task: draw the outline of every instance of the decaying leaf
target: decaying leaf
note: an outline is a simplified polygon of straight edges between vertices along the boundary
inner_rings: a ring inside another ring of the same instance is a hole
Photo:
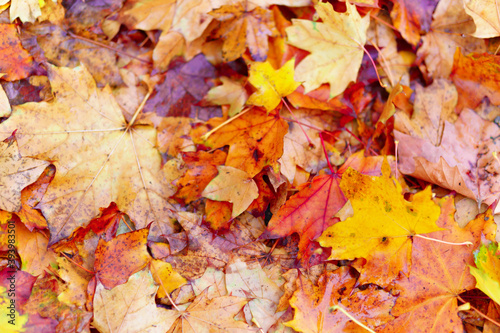
[[[500,304],[500,274],[499,270],[500,259],[498,256],[498,244],[492,242],[489,246],[483,245],[474,253],[476,267],[470,267],[470,272],[476,278],[477,287],[490,297],[491,299]]]
[[[0,143],[0,187],[2,191],[0,195],[0,209],[12,212],[18,212],[21,208],[21,190],[35,181],[49,164],[48,162],[33,158],[23,157],[19,150],[17,141],[13,135]]]
[[[481,38],[490,38],[500,36],[500,18],[498,15],[498,2],[494,0],[463,0],[463,3],[466,13],[472,17],[476,26],[476,31],[471,35]]]

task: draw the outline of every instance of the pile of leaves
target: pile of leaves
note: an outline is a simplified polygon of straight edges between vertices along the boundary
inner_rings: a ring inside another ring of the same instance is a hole
[[[264,0],[0,0],[0,186],[0,324],[3,332],[496,332],[500,330],[500,261],[495,224],[500,188],[500,65],[500,9],[494,0],[362,0],[356,1]]]

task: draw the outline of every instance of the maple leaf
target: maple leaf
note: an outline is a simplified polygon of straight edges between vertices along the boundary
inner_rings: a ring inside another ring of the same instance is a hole
[[[158,288],[155,284],[150,272],[146,270],[141,270],[131,276],[125,284],[119,285],[110,290],[106,290],[102,284],[98,282],[94,298],[94,318],[92,324],[95,327],[101,332],[119,332],[122,328],[128,332],[154,332],[163,333],[167,331],[175,321],[179,315],[176,311],[168,310],[157,307],[154,300],[156,292]]]
[[[500,286],[500,273],[498,270],[500,259],[498,256],[498,244],[492,243],[487,246],[483,244],[474,254],[476,267],[470,267],[470,273],[476,278],[476,287],[481,290],[497,303],[500,303],[500,292],[499,294]]]
[[[176,289],[187,283],[186,279],[185,279],[178,273],[173,270],[171,264],[164,262],[160,260],[152,260],[150,263],[150,270],[153,277],[155,281],[160,287],[157,294],[158,297],[161,298],[165,297],[167,293],[170,293]]]
[[[279,286],[280,281],[270,279],[266,273],[257,262],[252,265],[249,265],[242,261],[238,260],[229,264],[226,269],[226,288],[228,293],[233,296],[237,296],[247,298],[253,298],[244,306],[251,314],[253,322],[261,329],[267,332],[271,326],[275,323],[281,314],[276,312],[277,307],[279,300],[283,293]]]
[[[0,313],[1,317],[0,322],[1,327],[4,329],[6,333],[13,333],[22,332],[26,329],[26,324],[28,321],[28,314],[20,315],[15,308],[15,304],[12,312],[9,308],[11,304],[11,299],[9,299],[7,291],[8,289],[0,285],[0,305],[2,309]],[[9,320],[12,320],[12,323],[9,323]],[[11,317],[8,315],[12,315]]]
[[[55,167],[52,165],[47,167],[38,179],[30,185],[24,188],[21,192],[21,209],[16,214],[28,229],[31,231],[35,228],[39,229],[43,229],[47,228],[47,222],[39,210],[34,207],[40,202],[55,174]]]
[[[175,192],[164,178],[161,168],[161,157],[156,149],[150,144],[156,141],[156,131],[148,126],[127,124],[118,106],[111,95],[109,88],[102,90],[97,89],[94,81],[84,67],[78,67],[74,69],[49,67],[49,78],[57,97],[54,102],[29,103],[15,107],[12,116],[0,126],[0,131],[5,132],[17,128],[21,129],[17,134],[21,155],[35,157],[52,161],[57,169],[56,175],[39,206],[47,220],[51,234],[50,245],[70,235],[73,230],[83,225],[99,213],[98,207],[104,207],[113,201],[134,220],[139,228],[145,227],[148,222],[155,221],[152,229],[154,235],[167,234],[172,230],[169,213],[164,208],[171,205],[165,200]]]
[[[328,3],[318,3],[315,7],[317,13],[324,22],[320,23],[307,20],[292,19],[293,25],[286,29],[288,43],[296,47],[312,52],[296,66],[295,79],[303,83],[305,94],[317,88],[323,83],[330,83],[330,99],[342,93],[351,81],[355,81],[363,56],[363,50],[366,39],[366,33],[370,21],[369,14],[362,19],[355,6],[346,1],[346,13],[338,13],[334,11],[332,5]]]
[[[20,154],[17,141],[13,135],[0,143],[0,159],[1,163],[0,174],[0,186],[2,189],[0,196],[0,209],[12,212],[18,212],[21,208],[21,190],[35,181],[49,164],[48,162],[34,158],[24,157]]]
[[[246,298],[234,296],[225,296],[208,299],[206,290],[200,294],[188,307],[185,311],[178,313],[178,318],[169,332],[176,333],[183,333],[212,332],[216,333],[231,332],[254,332],[257,331],[241,321],[237,321],[233,319],[235,316],[247,302]]]
[[[209,12],[214,18],[221,22],[221,24],[216,33],[216,38],[223,37],[224,41],[222,48],[222,54],[225,61],[232,61],[242,56],[248,46],[253,59],[257,61],[263,61],[267,58],[268,44],[268,37],[277,36],[277,31],[274,22],[272,12],[260,7],[253,7],[247,3],[237,2],[236,4],[224,5],[219,8]]]
[[[394,128],[415,137],[428,139],[434,146],[439,146],[441,141],[445,124],[445,121],[452,122],[456,121],[455,108],[458,98],[456,87],[446,80],[435,80],[429,87],[424,88],[420,85],[416,85],[415,96],[414,111],[411,118],[404,112],[396,112]]]
[[[381,328],[381,332],[406,332],[410,330],[414,332],[454,332],[463,330],[462,321],[458,315],[457,296],[463,292],[475,288],[474,280],[467,267],[473,264],[473,254],[468,246],[455,246],[414,237],[412,255],[412,270],[409,277],[402,276],[395,282],[401,292],[391,313],[398,318]],[[477,244],[479,240],[484,219],[475,221],[462,230],[453,219],[454,211],[453,197],[446,197],[439,200],[442,212],[437,224],[444,229],[430,234],[429,237],[445,242],[460,243],[467,241]],[[415,319],[420,319],[417,326]]]
[[[497,163],[493,155],[493,151],[500,151],[500,143],[492,139],[500,135],[500,130],[496,124],[483,119],[475,112],[469,109],[464,109],[460,114],[457,121],[453,124],[445,121],[440,145],[436,147],[429,142],[429,138],[418,138],[394,130],[395,138],[399,141],[400,171],[405,174],[409,174],[421,179],[427,180],[446,188],[455,190],[463,195],[488,204],[493,203],[500,188],[500,179],[496,174]]]
[[[335,216],[340,209],[344,206],[346,200],[340,189],[336,175],[323,175],[315,177],[311,183],[304,184],[298,188],[299,192],[290,198],[269,221],[268,228],[260,237],[266,239],[274,239],[290,235],[296,231],[300,236],[299,254],[306,263],[311,255],[310,250],[307,250],[311,243],[323,233],[323,231],[339,220]]]
[[[332,247],[330,259],[345,259],[364,258],[368,261],[361,270],[360,283],[372,282],[384,287],[397,277],[400,271],[410,274],[411,240],[414,235],[432,232],[440,229],[435,223],[440,213],[439,207],[433,202],[430,187],[423,191],[415,194],[411,202],[406,201],[402,195],[399,183],[395,185],[389,177],[388,165],[382,167],[383,177],[366,176],[350,168],[343,174],[340,186],[346,198],[351,202],[355,215],[326,229],[318,240],[323,247]]]
[[[456,86],[463,105],[459,105],[460,110],[464,105],[475,109],[484,97],[488,97],[491,103],[495,105],[500,105],[500,95],[498,92],[498,85],[500,81],[500,61],[497,56],[488,54],[474,54],[464,55],[458,48],[455,53],[453,67],[451,77]]]
[[[393,19],[395,27],[399,30],[404,38],[410,43],[414,45],[417,45],[420,39],[420,33],[428,31],[431,21],[433,12],[439,0],[428,0],[418,3],[407,0],[396,0],[394,3],[394,7],[391,13],[391,18]]]
[[[293,81],[294,73],[295,59],[291,59],[284,64],[280,69],[276,70],[273,68],[269,62],[253,63],[249,64],[249,82],[258,89],[258,92],[254,92],[247,100],[247,104],[261,106],[265,107],[268,112],[276,108],[284,97],[296,90],[300,83]]]
[[[20,222],[17,220],[15,226],[16,230],[17,250],[22,260],[22,265],[21,269],[35,276],[42,274],[45,269],[50,265],[55,264],[56,260],[55,254],[51,249],[47,248],[48,242],[47,236],[35,230],[31,232]]]
[[[227,201],[233,203],[232,212],[232,218],[236,217],[246,210],[251,203],[258,197],[258,188],[254,180],[250,178],[246,172],[229,166],[223,166],[221,165],[217,167],[219,173],[205,188],[202,194],[203,196],[216,201]]]
[[[480,1],[476,0],[463,0],[463,4],[466,13],[472,17],[476,26],[476,29],[472,36],[480,38],[490,38],[500,36],[500,18],[498,15],[498,3],[494,0],[484,0]]]
[[[186,63],[181,63],[171,68],[165,75],[163,81],[156,85],[144,108],[144,112],[154,112],[160,116],[177,117],[186,117],[207,119],[212,116],[200,114],[205,109],[197,106],[193,105],[202,100],[211,87],[211,85],[208,79],[215,77],[216,70],[203,55],[198,55]]]
[[[333,306],[338,305],[360,322],[371,327],[378,326],[394,318],[389,313],[393,305],[394,299],[388,292],[372,287],[362,291],[355,290],[356,279],[348,267],[344,266],[332,272],[322,275],[319,280],[318,286],[314,286],[309,280],[301,277],[297,281],[297,288],[290,301],[291,306],[295,309],[294,319],[284,324],[300,332],[317,333],[326,331],[333,332],[366,332],[366,328],[362,328],[344,313],[339,310],[333,310]]]
[[[217,166],[224,163],[227,155],[223,151],[217,150],[212,153],[202,151],[196,152],[187,152],[182,154],[183,161],[185,162],[185,168],[187,169],[184,175],[176,181],[176,185],[179,189],[175,195],[176,198],[183,199],[187,203],[189,203],[200,198],[204,189],[209,183],[218,173]]]
[[[17,17],[23,22],[29,22],[34,23],[35,21],[42,13],[40,7],[42,6],[38,0],[11,0],[10,9],[10,19],[12,23]]]
[[[456,49],[460,48],[464,54],[486,52],[486,46],[484,40],[478,39],[465,34],[473,32],[475,27],[471,17],[466,14],[463,5],[463,0],[441,0],[438,4],[434,12],[430,30],[426,35],[422,36],[422,45],[417,51],[417,58],[424,58],[427,69],[433,78],[446,78],[450,75],[453,65],[453,60]]]
[[[195,214],[186,212],[180,212],[176,214],[179,222],[185,231],[189,233],[187,248],[178,254],[170,256],[164,259],[167,262],[171,263],[173,268],[184,277],[190,279],[196,278],[202,275],[206,268],[210,265],[217,267],[224,267],[229,260],[230,256],[229,252],[241,245],[233,243],[220,236],[216,235],[207,228],[201,225],[202,221],[201,217]]]
[[[285,136],[288,126],[286,122],[281,118],[277,112],[272,112],[268,114],[264,111],[258,108],[253,108],[243,114],[242,113],[236,118],[213,133],[206,141],[207,145],[214,148],[218,148],[228,145],[230,146],[225,165],[237,168],[246,172],[252,178],[260,172],[264,166],[269,165],[277,169],[277,160],[283,153],[283,137]]]
[[[14,24],[0,24],[0,73],[6,74],[1,77],[4,80],[13,81],[25,78],[34,72],[34,64],[33,59],[29,53],[22,46],[16,28]]]

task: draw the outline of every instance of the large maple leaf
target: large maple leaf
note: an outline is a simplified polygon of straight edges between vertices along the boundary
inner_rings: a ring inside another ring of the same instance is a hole
[[[106,207],[113,201],[136,222],[138,228],[143,228],[153,220],[152,232],[156,235],[169,234],[172,230],[169,213],[165,208],[171,205],[165,200],[175,192],[166,181],[161,169],[161,156],[154,146],[156,139],[156,131],[150,127],[126,122],[124,117],[109,88],[101,90],[97,88],[93,79],[84,67],[78,67],[74,69],[49,67],[49,78],[56,98],[53,102],[29,103],[15,107],[12,116],[0,126],[0,132],[4,133],[17,129],[19,148],[22,156],[34,157],[51,161],[57,168],[56,175],[39,206],[47,220],[51,234],[50,245],[68,236],[76,229],[85,224],[99,213],[99,207]]]
[[[331,4],[327,3],[318,3],[315,8],[323,23],[313,21],[297,19],[292,20],[293,25],[286,29],[289,44],[308,51],[312,52],[296,66],[295,79],[304,83],[305,93],[316,89],[323,83],[330,83],[330,99],[342,93],[349,83],[356,80],[363,56],[363,48],[366,41],[366,33],[370,21],[369,14],[362,19],[354,5],[346,2],[347,11],[343,13],[335,12]]]
[[[469,109],[464,109],[454,124],[444,121],[440,145],[436,146],[432,144],[432,140],[426,136],[420,138],[416,136],[395,131],[395,137],[399,142],[400,169],[402,173],[432,182],[446,188],[454,190],[468,197],[487,204],[493,203],[497,198],[500,191],[500,178],[498,174],[498,165],[492,152],[500,150],[500,142],[496,139],[500,134],[499,128],[495,123],[483,119],[475,112]]]
[[[252,108],[247,112],[236,118],[224,126],[220,128],[208,138],[207,144],[214,148],[218,148],[228,145],[230,146],[226,161],[226,166],[231,166],[242,170],[248,173],[251,178],[259,173],[265,165],[269,165],[277,169],[278,167],[277,160],[283,155],[283,138],[287,132],[288,126],[286,122],[281,118],[277,112],[272,112],[268,114],[264,111],[258,108]]]
[[[272,239],[288,236],[295,232],[299,234],[301,238],[299,245],[300,255],[303,261],[307,262],[312,253],[308,248],[316,238],[320,236],[323,231],[339,220],[335,216],[340,209],[344,206],[346,200],[340,189],[337,175],[323,175],[315,177],[311,183],[306,183],[299,187],[299,192],[290,198],[271,219],[267,229],[261,236],[261,238]]]
[[[455,246],[448,244],[430,241],[418,238],[413,239],[412,270],[409,277],[401,276],[396,282],[397,287],[401,292],[391,313],[398,318],[384,326],[381,332],[459,332],[463,330],[463,324],[461,319],[458,315],[457,296],[463,292],[474,288],[475,282],[469,271],[469,265],[473,265],[474,260],[470,246]],[[442,214],[436,224],[446,229],[429,234],[429,236],[440,241],[459,243],[468,241],[477,246],[486,219],[476,220],[462,230],[453,219],[455,211],[452,196],[441,199]]]
[[[430,187],[423,191],[416,194],[411,202],[406,201],[402,195],[400,187],[395,185],[389,176],[388,164],[385,170],[383,166],[383,177],[375,177],[363,175],[353,169],[348,169],[343,175],[340,186],[346,198],[350,200],[355,215],[330,227],[324,232],[318,240],[322,246],[332,247],[331,259],[345,259],[364,258],[368,261],[361,270],[360,283],[372,282],[382,286],[390,283],[402,271],[408,274],[410,270],[411,240],[413,235],[432,232],[440,229],[435,223],[439,216],[440,210],[438,206],[432,202]]]

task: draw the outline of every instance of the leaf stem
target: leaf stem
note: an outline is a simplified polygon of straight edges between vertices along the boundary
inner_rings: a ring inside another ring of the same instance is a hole
[[[371,329],[359,321],[348,312],[338,305],[335,305],[329,308],[330,312],[337,310],[341,311],[342,313],[348,317],[358,325],[368,331],[372,333],[375,333],[375,331]]]
[[[205,141],[215,132],[232,121],[244,114],[250,110],[250,108],[246,108],[248,109],[244,110],[231,118],[228,119],[222,123],[205,134],[200,138]]]
[[[417,237],[431,241],[449,245],[461,246],[466,245],[473,245],[473,243],[468,241],[460,243],[454,243],[432,238],[420,235],[421,234],[416,234],[412,236],[415,237]]]
[[[298,121],[294,114],[291,110],[284,98],[282,98],[282,100],[284,104],[292,116],[292,118],[296,121],[306,138],[308,142],[311,147],[314,147],[314,145],[303,128],[300,122],[298,122]]]
[[[60,252],[65,258],[75,265],[82,269],[91,274],[95,274],[95,272],[89,270],[82,266],[76,262],[71,258],[63,252]]]
[[[326,160],[331,173],[334,174],[336,174],[335,173],[330,162],[326,149],[322,135],[322,132],[319,132],[319,136]]]
[[[76,39],[102,47],[108,49],[117,53],[121,54],[147,64],[152,65],[153,63],[147,60],[137,57],[126,52],[122,51],[110,46],[103,43],[86,38],[75,34],[71,32],[68,32],[69,35],[75,39]]]

